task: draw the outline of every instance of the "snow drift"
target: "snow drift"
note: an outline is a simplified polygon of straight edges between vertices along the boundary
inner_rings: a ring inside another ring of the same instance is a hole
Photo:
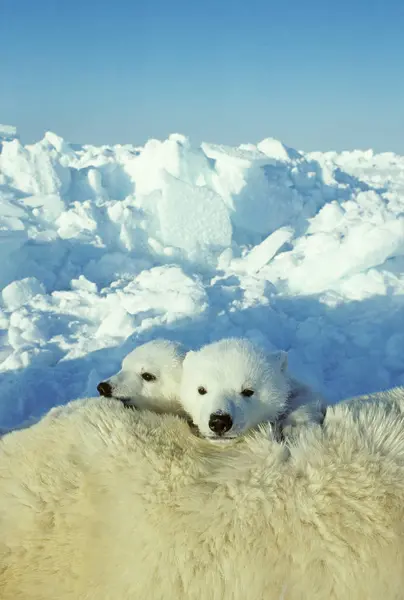
[[[23,146],[13,128],[0,127],[0,375],[2,383],[0,427],[13,427],[29,416],[38,416],[52,406],[80,396],[95,394],[97,382],[117,371],[123,356],[137,344],[160,335],[195,346],[229,335],[245,335],[268,347],[288,349],[291,368],[295,375],[319,388],[330,400],[404,384],[404,158],[391,153],[356,152],[303,154],[272,139],[235,148],[206,144],[194,147],[186,137],[176,134],[163,141],[149,140],[144,147],[72,145],[50,131],[36,144]]]

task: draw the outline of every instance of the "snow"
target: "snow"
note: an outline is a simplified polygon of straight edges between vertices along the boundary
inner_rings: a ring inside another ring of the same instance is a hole
[[[404,383],[404,157],[367,151],[303,153],[269,137],[260,143],[229,147],[205,143],[198,147],[183,135],[173,134],[166,141],[150,140],[142,147],[123,145],[97,147],[71,144],[49,131],[39,143],[24,146],[13,127],[0,126],[0,369],[1,382],[0,429],[17,427],[51,408],[83,395],[96,395],[96,383],[118,371],[123,357],[136,345],[158,336],[176,339],[193,348],[224,336],[245,335],[268,349],[287,349],[292,372],[324,393],[330,402],[356,394],[375,391]]]

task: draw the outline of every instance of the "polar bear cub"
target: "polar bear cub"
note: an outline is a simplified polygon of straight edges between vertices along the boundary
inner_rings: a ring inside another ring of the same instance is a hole
[[[145,409],[160,413],[184,414],[180,403],[179,394],[182,372],[182,365],[185,354],[183,347],[178,343],[163,339],[155,339],[136,348],[124,358],[121,370],[110,378],[98,384],[97,389],[101,396],[116,398],[128,406],[133,406],[139,409]]]
[[[284,435],[289,435],[308,423],[322,423],[324,416],[324,405],[322,397],[307,386],[290,376],[287,370],[287,353],[283,351],[267,354],[245,338],[229,338],[207,345],[197,351],[188,352],[183,363],[180,398],[182,405],[198,428],[201,435],[211,440],[222,441],[236,438],[248,430],[264,422],[279,424]]]

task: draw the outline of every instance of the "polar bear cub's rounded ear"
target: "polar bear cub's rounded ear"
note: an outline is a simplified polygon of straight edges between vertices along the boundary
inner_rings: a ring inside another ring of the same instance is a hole
[[[281,372],[285,372],[287,370],[288,362],[288,355],[286,351],[280,350],[275,352],[274,352],[270,355],[275,364],[278,365]]]

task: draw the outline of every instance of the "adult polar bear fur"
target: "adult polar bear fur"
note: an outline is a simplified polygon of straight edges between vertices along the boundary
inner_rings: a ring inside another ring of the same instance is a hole
[[[344,403],[329,408],[323,427],[303,429],[293,445],[275,443],[269,426],[221,447],[192,435],[186,422],[178,417],[128,409],[116,401],[96,398],[72,403],[72,409],[26,429],[6,435],[0,441],[0,600],[199,600],[204,597],[213,600],[394,600],[403,599],[404,545],[404,389],[390,391],[380,401]]]

